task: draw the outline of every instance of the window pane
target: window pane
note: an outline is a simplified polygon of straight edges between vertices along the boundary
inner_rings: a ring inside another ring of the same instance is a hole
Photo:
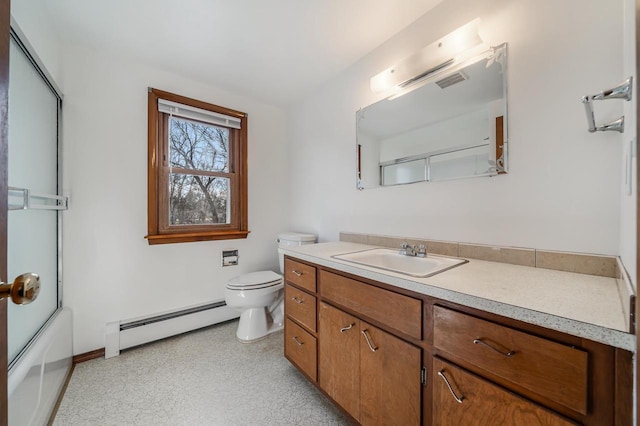
[[[189,169],[209,171],[228,172],[229,168],[228,160],[229,144],[229,129],[178,118],[170,117],[169,122],[170,146],[170,158],[171,166]]]
[[[385,186],[403,184],[426,180],[425,159],[420,159],[397,164],[387,165],[382,167],[383,179],[382,184]]]
[[[170,193],[169,208],[169,225],[197,225],[228,224],[230,220],[229,210],[230,206],[230,180],[226,178],[170,173],[169,189]]]
[[[489,146],[481,146],[455,152],[440,154],[431,157],[431,180],[443,180],[455,178],[486,174],[490,172],[489,167]]]

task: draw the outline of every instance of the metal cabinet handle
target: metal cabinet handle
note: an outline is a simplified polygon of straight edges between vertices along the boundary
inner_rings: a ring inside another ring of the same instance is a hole
[[[346,331],[351,329],[355,324],[353,323],[349,324],[348,326],[344,327],[341,328],[340,331],[342,333]]]
[[[516,354],[516,350],[511,350],[507,352],[504,352],[489,344],[485,342],[480,338],[473,340],[474,345],[475,344],[479,344],[492,350],[502,355],[507,357],[511,357]]]
[[[361,332],[365,338],[366,341],[371,351],[374,352],[378,350],[378,347],[373,344],[369,337],[367,333],[367,331],[366,329]]]
[[[296,343],[299,346],[301,346],[305,343],[303,342],[299,341],[296,335],[295,337],[294,335],[293,339]]]
[[[304,301],[304,299],[299,299],[296,297],[292,297],[292,299],[295,303],[300,304],[302,304]]]
[[[300,272],[296,270],[292,270],[292,273],[299,277],[303,275],[303,272]]]
[[[460,395],[460,397],[458,397],[449,382],[445,375],[445,370],[443,369],[438,372],[438,376],[440,376],[444,381],[454,399],[459,403],[462,404],[463,400],[465,399],[464,395]]]

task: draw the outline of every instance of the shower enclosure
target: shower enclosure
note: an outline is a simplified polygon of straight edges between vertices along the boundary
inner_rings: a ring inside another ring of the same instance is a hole
[[[9,282],[24,273],[36,273],[40,278],[40,291],[35,300],[27,305],[7,304],[8,384],[8,416],[10,425],[38,425],[47,423],[71,366],[72,349],[70,312],[62,309],[61,242],[62,211],[67,208],[67,198],[61,195],[60,162],[60,132],[62,97],[61,93],[15,23],[12,21],[9,58],[8,148],[7,277],[1,277]]]

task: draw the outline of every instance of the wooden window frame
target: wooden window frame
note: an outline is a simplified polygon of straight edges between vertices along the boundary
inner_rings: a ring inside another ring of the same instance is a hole
[[[159,244],[246,238],[249,233],[248,226],[247,139],[247,114],[227,108],[156,89],[149,88],[148,95],[148,233],[145,237],[150,245]],[[228,224],[170,226],[168,214],[168,167],[163,160],[168,146],[168,115],[158,111],[158,99],[162,99],[238,118],[241,122],[241,129],[231,129],[229,141],[230,154],[229,165],[229,173],[220,173],[212,172],[206,173],[230,179],[231,202],[230,211],[231,216]]]

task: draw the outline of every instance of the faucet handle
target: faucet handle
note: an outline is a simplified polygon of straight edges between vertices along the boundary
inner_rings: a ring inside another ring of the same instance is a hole
[[[404,255],[408,254],[407,253],[407,250],[410,249],[411,246],[406,242],[403,242],[401,245],[399,254]]]
[[[425,245],[426,244],[419,244],[417,248],[416,255],[419,257],[426,257],[427,255],[427,249]]]

